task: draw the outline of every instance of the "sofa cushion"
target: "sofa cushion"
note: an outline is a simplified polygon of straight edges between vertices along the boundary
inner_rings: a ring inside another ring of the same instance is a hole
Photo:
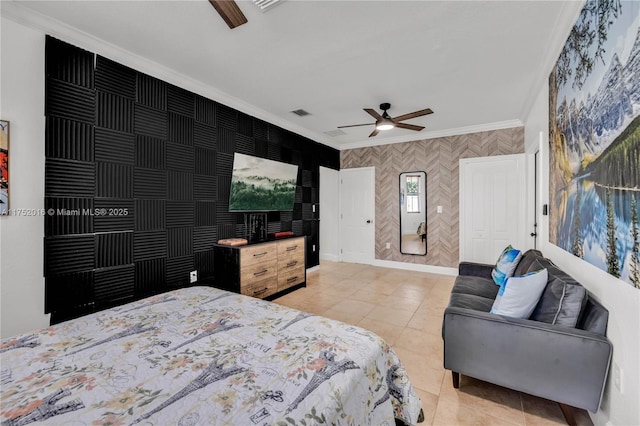
[[[456,278],[454,286],[451,292],[456,293],[469,294],[488,298],[492,300],[496,297],[499,287],[495,285],[494,280],[487,278],[460,275]]]
[[[514,276],[522,276],[528,273],[540,269],[538,268],[536,269],[532,268],[532,265],[536,267],[538,266],[533,263],[538,259],[544,258],[541,252],[534,249],[530,249],[523,254],[514,272]]]
[[[450,297],[449,307],[463,308],[483,312],[489,312],[492,306],[494,300],[489,298],[485,298],[480,296],[468,294],[458,293],[452,293]]]
[[[538,259],[536,261],[538,269],[545,268],[548,270],[548,281],[545,289],[530,319],[551,324],[561,325],[571,327],[576,327],[587,301],[587,290],[570,276],[558,268],[549,259]]]
[[[608,321],[608,311],[602,305],[588,295],[586,305],[581,314],[580,319],[577,325],[577,328],[584,330],[593,332],[604,336],[606,333]]]
[[[492,278],[497,285],[502,285],[508,277],[513,276],[514,271],[522,255],[521,251],[509,245],[503,251],[500,255],[492,272]]]
[[[548,275],[547,269],[543,269],[520,276],[509,277],[503,286],[501,286],[490,312],[494,314],[517,318],[529,318],[537,304],[543,291],[546,287]]]
[[[490,264],[486,264],[471,262],[460,262],[458,267],[459,275],[475,276],[480,277],[487,278],[492,281],[491,274],[493,270],[494,265]]]

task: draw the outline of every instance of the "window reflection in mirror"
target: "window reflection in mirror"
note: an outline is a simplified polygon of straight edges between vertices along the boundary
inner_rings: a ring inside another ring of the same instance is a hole
[[[413,172],[405,172],[400,174],[399,184],[400,200],[399,198],[400,210],[400,252],[404,254],[423,255],[427,254],[426,243],[426,173],[422,171],[417,171]]]

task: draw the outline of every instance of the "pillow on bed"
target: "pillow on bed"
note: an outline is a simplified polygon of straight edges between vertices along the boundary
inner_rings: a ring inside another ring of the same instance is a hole
[[[512,276],[522,256],[521,250],[515,249],[510,245],[503,250],[494,267],[491,275],[496,285],[503,285],[508,277]]]
[[[547,284],[548,274],[547,268],[542,270],[531,272],[522,276],[509,277],[500,289],[490,312],[494,314],[517,318],[529,318],[534,310]]]

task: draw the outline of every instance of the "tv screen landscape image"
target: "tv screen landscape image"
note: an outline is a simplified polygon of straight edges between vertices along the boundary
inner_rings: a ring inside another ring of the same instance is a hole
[[[293,210],[298,171],[298,166],[238,153],[235,153],[233,166],[229,206],[229,211],[244,212],[275,211],[289,211]]]

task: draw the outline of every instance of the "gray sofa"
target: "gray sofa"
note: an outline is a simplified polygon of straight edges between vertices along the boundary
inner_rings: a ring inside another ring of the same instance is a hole
[[[547,285],[530,319],[517,319],[491,314],[490,310],[499,288],[491,278],[492,265],[462,262],[459,266],[459,273],[452,290],[449,304],[444,313],[443,327],[444,351],[444,368],[452,371],[453,387],[459,387],[459,373],[526,393],[559,402],[569,424],[573,422],[570,406],[596,412],[599,408],[611,357],[612,346],[606,335],[608,311],[588,294],[582,286],[535,250],[528,250],[522,257],[515,271],[515,277],[544,267],[549,271]]]

